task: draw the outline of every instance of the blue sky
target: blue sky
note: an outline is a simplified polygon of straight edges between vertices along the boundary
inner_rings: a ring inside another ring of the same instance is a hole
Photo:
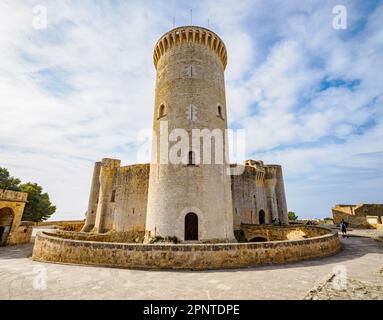
[[[139,155],[138,133],[151,128],[154,94],[155,72],[152,57],[154,44],[161,35],[173,27],[173,16],[177,26],[190,24],[190,9],[193,9],[193,24],[208,27],[221,36],[227,46],[229,59],[226,75],[228,114],[231,128],[246,130],[246,158],[261,159],[268,163],[281,163],[284,170],[288,207],[302,217],[331,217],[331,207],[338,203],[383,203],[383,27],[383,5],[382,1],[202,1],[143,1],[1,1],[0,40],[0,166],[9,168],[14,175],[43,185],[59,209],[54,219],[83,218],[86,209],[93,163],[104,157],[119,158],[126,164],[144,161]],[[340,3],[347,8],[347,29],[334,30],[332,8]],[[47,7],[47,27],[44,31],[33,28],[34,9],[37,4]]]

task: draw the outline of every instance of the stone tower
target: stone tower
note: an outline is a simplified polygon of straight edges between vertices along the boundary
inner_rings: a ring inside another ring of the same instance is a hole
[[[229,162],[226,152],[226,138],[227,120],[224,73],[227,62],[227,53],[224,43],[214,32],[201,27],[190,26],[173,29],[162,36],[155,46],[154,55],[154,62],[157,72],[153,127],[154,131],[149,183],[146,229],[146,241],[155,236],[168,237],[176,236],[180,241],[234,241],[231,178],[228,172]],[[200,147],[191,141],[200,142]],[[185,144],[185,137],[190,140]]]

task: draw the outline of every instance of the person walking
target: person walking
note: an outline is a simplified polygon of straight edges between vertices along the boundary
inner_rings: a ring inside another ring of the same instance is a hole
[[[347,224],[344,220],[343,218],[340,223],[340,227],[343,237],[347,236]]]

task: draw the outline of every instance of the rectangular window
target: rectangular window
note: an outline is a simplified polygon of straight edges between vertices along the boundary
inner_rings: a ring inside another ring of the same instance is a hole
[[[196,116],[197,112],[197,108],[193,105],[189,105],[187,108],[187,116],[188,120],[195,121],[196,121],[197,117]]]
[[[115,202],[116,190],[113,190],[112,193],[111,198],[111,202]]]

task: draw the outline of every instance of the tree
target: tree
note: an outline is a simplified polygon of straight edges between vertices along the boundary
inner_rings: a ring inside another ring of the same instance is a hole
[[[31,221],[38,222],[46,220],[56,211],[56,207],[51,204],[48,193],[43,193],[42,187],[35,183],[27,183],[21,184],[20,179],[11,176],[8,170],[0,167],[0,189],[4,189],[8,190],[26,192],[28,193],[28,201],[26,204],[23,215],[22,220],[27,221]]]
[[[0,189],[11,190],[15,191],[19,191],[19,186],[21,182],[19,179],[12,177],[7,169],[3,168],[0,167]]]
[[[24,210],[23,219],[25,221],[29,221],[40,222],[46,220],[53,214],[56,212],[56,206],[53,206],[51,202],[47,193],[43,193],[42,187],[35,183],[26,183],[20,185],[20,191],[28,193],[28,202],[27,202]]]
[[[294,221],[298,219],[298,217],[295,212],[288,212],[288,218],[290,221]]]

